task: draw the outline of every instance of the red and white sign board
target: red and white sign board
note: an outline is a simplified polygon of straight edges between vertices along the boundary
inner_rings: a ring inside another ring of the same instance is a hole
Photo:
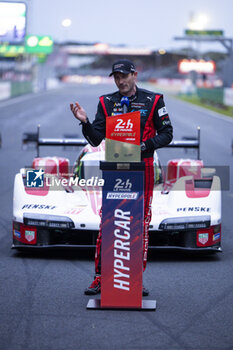
[[[140,137],[140,113],[138,110],[137,112],[133,112],[115,116],[110,116],[106,118],[106,135],[105,142],[106,140],[105,156],[105,160],[109,162],[141,162]]]

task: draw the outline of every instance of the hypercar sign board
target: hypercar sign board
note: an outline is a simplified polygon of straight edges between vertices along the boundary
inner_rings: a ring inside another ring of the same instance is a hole
[[[101,283],[101,307],[112,308],[141,308],[142,302],[142,251],[143,213],[143,171],[119,171],[103,171],[105,182],[103,193],[102,218],[102,228]]]

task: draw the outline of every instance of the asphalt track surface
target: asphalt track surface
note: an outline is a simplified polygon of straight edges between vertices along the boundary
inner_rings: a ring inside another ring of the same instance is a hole
[[[83,290],[91,282],[94,272],[93,251],[61,251],[29,254],[25,255],[11,250],[11,241],[12,199],[14,175],[22,166],[30,164],[35,154],[35,150],[23,151],[21,145],[22,133],[36,131],[37,123],[41,124],[41,137],[61,137],[65,134],[77,134],[81,137],[81,129],[69,110],[69,103],[78,100],[86,109],[90,118],[95,114],[98,95],[114,90],[114,86],[67,86],[62,89],[18,98],[0,103],[0,128],[3,140],[0,152],[0,195],[1,208],[0,217],[0,350],[28,350],[113,349],[206,350],[233,350],[233,344],[233,292],[233,242],[232,217],[233,199],[232,182],[229,189],[223,192],[223,210],[222,241],[223,253],[212,256],[202,256],[178,254],[173,252],[150,252],[148,267],[144,275],[144,284],[150,291],[149,299],[157,301],[157,310],[148,312],[136,311],[85,310],[89,297],[83,294]],[[165,96],[165,101],[173,123],[175,139],[179,139],[183,136],[195,136],[197,126],[201,126],[201,156],[205,163],[212,165],[226,165],[231,167],[231,177],[233,159],[231,151],[231,144],[233,136],[233,122],[227,119]],[[164,150],[158,151],[164,165],[169,158],[196,156],[193,151]],[[64,150],[60,148],[53,149],[43,148],[41,155],[65,155]],[[76,152],[71,149],[68,153],[72,163],[75,159]]]

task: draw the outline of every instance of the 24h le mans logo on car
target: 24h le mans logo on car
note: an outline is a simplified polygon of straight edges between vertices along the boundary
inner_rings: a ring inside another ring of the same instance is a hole
[[[40,170],[29,170],[27,171],[26,180],[26,186],[29,187],[34,187],[38,188],[39,187],[43,187],[44,185],[44,170],[42,169],[38,169]]]

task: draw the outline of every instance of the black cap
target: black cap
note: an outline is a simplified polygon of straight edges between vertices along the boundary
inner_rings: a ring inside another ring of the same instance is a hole
[[[125,74],[127,74],[132,73],[136,71],[134,64],[129,60],[125,59],[121,59],[113,63],[112,70],[112,72],[108,75],[111,76],[116,72],[119,72]]]

